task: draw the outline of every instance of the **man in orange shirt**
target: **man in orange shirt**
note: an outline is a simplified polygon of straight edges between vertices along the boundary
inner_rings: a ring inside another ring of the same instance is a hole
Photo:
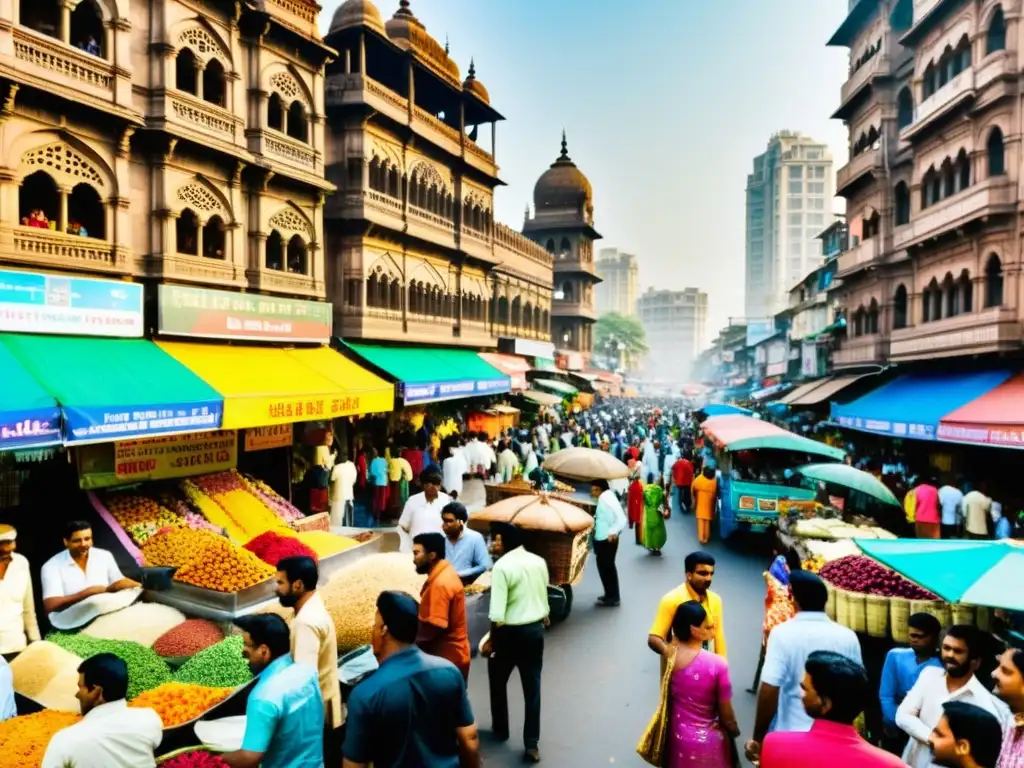
[[[704,545],[709,541],[711,533],[711,522],[714,518],[717,503],[718,485],[714,466],[709,462],[705,462],[701,475],[694,479],[691,488],[692,504],[697,522],[697,530],[699,542]]]
[[[445,558],[445,539],[442,533],[424,533],[416,536],[413,541],[413,559],[418,573],[428,575],[422,588],[419,609],[419,628],[416,643],[424,652],[441,657],[453,663],[468,681],[471,656],[467,624],[464,586],[456,570]]]

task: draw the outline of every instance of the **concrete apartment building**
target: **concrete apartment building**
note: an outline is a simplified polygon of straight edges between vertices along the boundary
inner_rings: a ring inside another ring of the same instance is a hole
[[[599,251],[596,268],[603,282],[595,286],[595,298],[598,315],[614,312],[626,316],[635,316],[637,312],[636,305],[639,293],[639,267],[636,255],[621,252],[614,248],[607,248]]]
[[[708,304],[707,294],[696,288],[687,288],[681,291],[657,290],[652,287],[640,296],[637,302],[637,315],[644,328],[649,352],[644,363],[644,376],[649,380],[666,380],[675,383],[684,382],[690,379],[695,360],[702,347],[705,337]]]
[[[782,131],[771,137],[765,153],[754,157],[752,173],[748,175],[746,191],[746,221],[745,316],[750,319],[768,319],[788,306],[788,290],[821,262],[820,246],[815,238],[832,219],[832,201],[834,194],[832,158],[827,146],[797,132]]]

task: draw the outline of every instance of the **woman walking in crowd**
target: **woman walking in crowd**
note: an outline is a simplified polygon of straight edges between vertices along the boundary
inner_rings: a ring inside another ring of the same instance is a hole
[[[667,540],[667,530],[665,521],[669,516],[667,505],[668,500],[660,483],[656,481],[646,484],[643,488],[642,534],[644,547],[653,555],[660,556]]]

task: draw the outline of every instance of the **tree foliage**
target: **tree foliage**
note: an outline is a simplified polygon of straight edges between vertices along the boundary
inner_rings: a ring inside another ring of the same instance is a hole
[[[622,352],[631,358],[641,356],[649,350],[645,339],[644,328],[637,318],[623,315],[615,312],[603,314],[597,321],[594,330],[594,349],[604,351],[611,341],[618,341]]]

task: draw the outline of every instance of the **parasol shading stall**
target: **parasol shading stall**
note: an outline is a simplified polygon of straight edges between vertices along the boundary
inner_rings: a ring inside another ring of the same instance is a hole
[[[805,465],[797,468],[793,471],[806,478],[845,487],[862,493],[882,503],[900,507],[900,503],[890,489],[874,476],[857,468],[841,463],[817,463]]]
[[[553,474],[581,481],[622,479],[630,477],[630,470],[626,465],[607,452],[591,448],[574,447],[560,450],[548,456],[543,463],[543,469]]]

